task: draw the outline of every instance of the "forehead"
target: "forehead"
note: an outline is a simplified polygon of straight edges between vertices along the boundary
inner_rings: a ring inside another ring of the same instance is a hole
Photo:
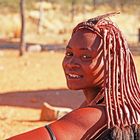
[[[95,33],[91,31],[86,29],[81,29],[83,30],[80,30],[75,33],[74,33],[69,42],[68,45],[69,46],[72,48],[74,47],[75,49],[75,47],[80,49],[81,48],[88,48],[90,50],[94,50],[98,49],[99,43],[100,45],[101,38]]]

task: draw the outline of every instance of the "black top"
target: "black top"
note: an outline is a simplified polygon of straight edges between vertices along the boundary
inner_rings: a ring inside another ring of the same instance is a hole
[[[51,138],[51,140],[56,140],[56,138],[51,128],[47,125],[45,127],[48,131]]]

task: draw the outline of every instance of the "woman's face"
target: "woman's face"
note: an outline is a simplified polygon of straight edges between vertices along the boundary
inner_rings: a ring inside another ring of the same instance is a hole
[[[101,86],[101,85],[103,82],[104,71],[103,56],[103,51],[102,47],[99,47],[101,40],[102,42],[101,38],[92,32],[84,29],[85,30],[80,30],[74,34],[72,38],[70,40],[66,48],[66,51],[65,56],[63,62],[63,67],[65,74],[67,82],[68,88],[75,90],[90,88],[96,87],[97,86]]]

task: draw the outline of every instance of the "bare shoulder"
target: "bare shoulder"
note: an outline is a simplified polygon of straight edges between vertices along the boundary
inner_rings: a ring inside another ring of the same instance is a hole
[[[56,139],[60,140],[75,140],[83,138],[87,132],[89,132],[93,134],[106,123],[106,119],[105,110],[103,107],[94,106],[96,107],[86,107],[77,109],[69,113],[59,120],[51,124],[50,123],[50,127],[54,133],[56,137]],[[31,140],[29,139],[36,140],[40,140],[45,139],[49,140],[50,138],[50,136],[46,128],[45,127],[42,127],[26,132],[10,138],[6,140]],[[88,131],[91,130],[92,132]]]
[[[77,122],[77,119],[79,123],[80,121],[80,127],[82,127],[86,125],[86,126],[90,125],[90,123],[94,124],[95,123],[99,120],[101,119],[105,119],[105,108],[100,106],[96,106],[92,107],[83,107],[75,110],[63,117],[62,120],[64,119],[68,121],[73,122],[73,120],[75,125],[75,120]],[[76,124],[76,126],[77,125],[79,124]]]
[[[96,132],[96,131],[104,125],[105,125],[107,119],[106,116],[105,108],[100,106],[96,106],[94,107],[86,107],[77,109],[69,113],[63,117],[59,120],[55,122],[50,125],[52,129],[56,135],[57,138],[63,140],[63,139],[72,140],[70,139],[76,140],[82,138],[85,133],[91,128],[92,128],[92,133]]]

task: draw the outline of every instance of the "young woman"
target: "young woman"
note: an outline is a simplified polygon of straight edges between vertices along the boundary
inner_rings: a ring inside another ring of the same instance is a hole
[[[137,79],[135,67],[131,53],[129,49],[126,41],[123,36],[121,32],[111,20],[105,19],[116,13],[111,13],[91,19],[87,21],[79,23],[74,29],[72,35],[68,44],[66,48],[66,53],[65,57],[63,61],[63,66],[67,82],[68,88],[75,90],[80,90],[82,89],[86,99],[84,103],[81,106],[81,107],[69,113],[60,119],[49,125],[44,127],[39,128],[11,138],[8,140],[77,140],[88,140],[92,139],[94,140],[117,139],[119,140],[124,139],[128,140],[135,139],[140,139],[140,90],[139,85]]]

